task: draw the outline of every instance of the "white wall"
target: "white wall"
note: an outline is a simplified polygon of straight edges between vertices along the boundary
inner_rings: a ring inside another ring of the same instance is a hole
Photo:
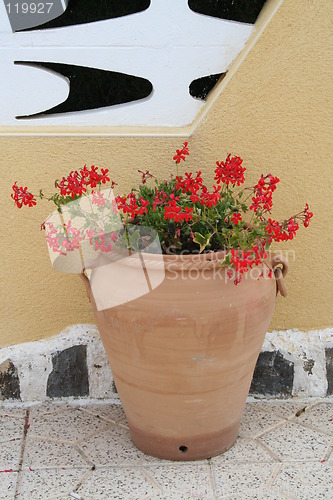
[[[192,122],[204,104],[201,100],[195,99],[189,95],[189,86],[192,80],[208,75],[225,72],[245,45],[253,29],[253,25],[218,19],[195,13],[188,8],[187,0],[151,0],[150,8],[142,12],[119,18],[63,28],[13,33],[7,15],[4,3],[0,2],[0,125],[20,127],[25,126],[113,126],[124,125],[183,126]],[[22,120],[17,120],[14,116],[31,114],[44,111],[66,100],[69,92],[69,83],[65,78],[48,71],[14,64],[14,60],[63,63],[116,71],[149,79],[153,86],[153,93],[144,100],[100,109]]]

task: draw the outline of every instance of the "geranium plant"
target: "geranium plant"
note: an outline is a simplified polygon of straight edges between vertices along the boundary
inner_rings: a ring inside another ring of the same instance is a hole
[[[273,203],[272,196],[280,180],[271,174],[262,175],[255,185],[243,188],[245,169],[241,157],[228,155],[225,161],[216,162],[213,188],[209,190],[204,181],[201,171],[180,173],[180,166],[189,154],[187,142],[173,157],[177,170],[166,180],[159,180],[149,171],[138,170],[141,176],[140,184],[125,195],[109,196],[116,183],[110,180],[108,168],[99,170],[96,166],[84,167],[55,182],[56,192],[48,197],[42,189],[36,197],[26,188],[14,183],[12,197],[18,208],[35,206],[37,197],[53,202],[60,214],[67,212],[66,220],[62,217],[58,228],[50,219],[41,224],[46,233],[47,242],[52,251],[64,255],[79,248],[86,240],[97,250],[110,253],[115,245],[135,246],[134,251],[146,247],[148,236],[139,231],[136,238],[129,240],[127,228],[136,224],[141,227],[152,228],[157,232],[164,253],[198,253],[225,250],[225,256],[220,265],[235,269],[236,277],[230,272],[235,284],[240,282],[243,274],[250,269],[263,263],[271,243],[294,239],[301,223],[307,227],[313,215],[307,203],[303,210],[280,222],[270,217]],[[80,200],[88,198],[90,209],[83,209]],[[80,217],[81,223],[78,227],[72,222]],[[117,220],[121,220],[121,228],[117,224]]]

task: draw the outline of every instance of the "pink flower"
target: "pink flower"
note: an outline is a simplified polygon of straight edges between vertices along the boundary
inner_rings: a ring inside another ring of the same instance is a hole
[[[97,191],[98,192],[94,192],[92,196],[92,204],[94,204],[98,206],[98,207],[102,206],[106,206],[105,205],[104,193]]]

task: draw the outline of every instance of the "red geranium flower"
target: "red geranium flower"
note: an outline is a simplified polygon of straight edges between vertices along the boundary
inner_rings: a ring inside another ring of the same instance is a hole
[[[34,195],[31,193],[27,191],[27,187],[17,186],[17,182],[16,180],[12,188],[14,192],[14,193],[11,194],[11,198],[14,200],[15,204],[18,208],[22,208],[23,205],[30,207],[36,205],[36,201]]]
[[[224,162],[216,162],[217,166],[215,170],[215,179],[219,185],[220,182],[227,184],[226,185],[230,184],[239,186],[241,184],[245,181],[244,174],[246,168],[241,166],[243,161],[239,156],[233,156],[233,157],[229,154]]]

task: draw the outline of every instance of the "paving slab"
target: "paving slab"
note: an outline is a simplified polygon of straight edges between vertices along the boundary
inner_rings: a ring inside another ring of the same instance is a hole
[[[18,474],[17,472],[4,472],[0,473],[0,500],[14,500],[15,498],[16,486]]]
[[[47,500],[64,498],[71,498],[70,493],[77,489],[78,486],[85,477],[86,472],[81,469],[37,469],[33,470],[24,470],[20,479],[17,498],[21,500]]]
[[[279,428],[262,435],[259,439],[274,453],[279,457],[281,461],[301,461],[305,462],[309,460],[320,461],[324,459],[332,441],[330,437],[326,435],[309,428],[305,428],[293,423],[289,422]]]
[[[233,447],[222,455],[210,459],[191,462],[175,462],[151,457],[138,450],[131,441],[125,415],[119,402],[63,401],[51,401],[46,404],[10,404],[0,403],[0,500],[73,500],[117,500],[262,500],[279,500],[292,499],[311,500],[332,498],[333,470],[333,442],[332,423],[333,399],[287,400],[255,400],[251,397],[245,408],[241,424],[239,437]]]

